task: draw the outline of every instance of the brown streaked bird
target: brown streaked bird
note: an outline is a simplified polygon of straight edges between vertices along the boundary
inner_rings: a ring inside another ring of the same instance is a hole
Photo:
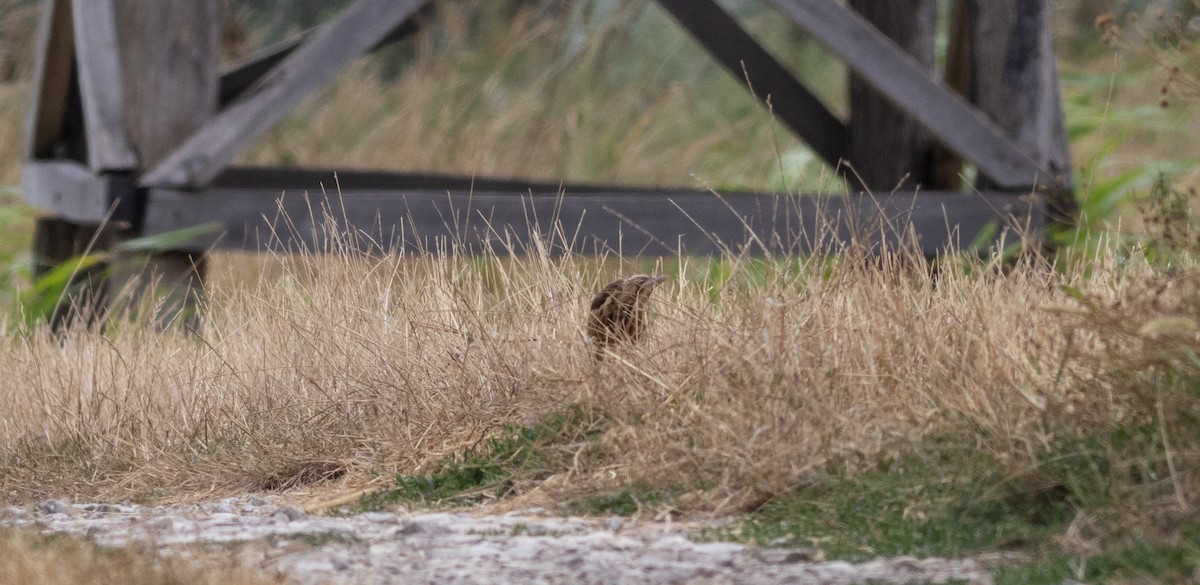
[[[641,338],[647,327],[647,313],[653,289],[666,280],[667,276],[636,275],[618,279],[609,284],[595,296],[591,304],[587,328],[588,337],[595,345],[594,357],[598,360],[602,359],[605,349],[615,344],[625,342],[635,342]]]

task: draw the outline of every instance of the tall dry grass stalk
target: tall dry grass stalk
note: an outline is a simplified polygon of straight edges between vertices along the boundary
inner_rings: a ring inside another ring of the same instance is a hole
[[[597,441],[577,444],[566,464],[518,491],[555,500],[634,483],[669,488],[683,508],[721,512],[793,488],[813,469],[861,470],[931,434],[964,436],[996,454],[1028,462],[1067,406],[1100,422],[1115,420],[1126,406],[1117,396],[1079,391],[1096,377],[1070,337],[1074,317],[1047,309],[1070,300],[1054,287],[1061,277],[1039,261],[1025,261],[1006,271],[980,260],[949,262],[934,274],[904,251],[874,261],[853,253],[831,260],[812,257],[662,259],[649,268],[673,277],[658,290],[648,339],[597,365],[583,332],[588,301],[616,273],[644,271],[640,260],[552,255],[536,244],[522,256],[436,254],[356,255],[346,242],[334,239],[327,254],[264,255],[254,260],[219,254],[199,334],[158,333],[136,323],[116,321],[103,332],[76,330],[58,338],[43,327],[12,336],[0,358],[0,460],[0,490],[10,502],[55,497],[162,500],[322,484],[350,488],[389,484],[395,474],[431,473],[449,455],[480,450],[507,425],[524,425],[567,411],[581,413],[600,434]],[[1108,291],[1114,274],[1103,262],[1071,280],[1079,289]],[[222,278],[229,267],[262,275],[256,278]]]

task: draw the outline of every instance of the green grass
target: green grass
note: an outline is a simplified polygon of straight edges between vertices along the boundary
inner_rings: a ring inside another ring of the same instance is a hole
[[[1187,541],[1178,545],[1156,546],[1143,542],[1117,548],[1086,558],[1073,557],[1062,553],[1057,553],[1026,563],[1017,563],[997,568],[994,573],[996,585],[1060,585],[1066,578],[1088,583],[1104,583],[1120,579],[1141,582],[1151,579],[1155,582],[1174,583],[1195,582],[1190,580],[1200,565],[1200,545],[1197,540],[1199,527],[1192,527]]]
[[[1062,530],[1073,514],[1066,494],[1052,488],[1038,492],[1016,489],[995,472],[995,464],[981,452],[948,443],[928,445],[912,453],[878,463],[874,469],[853,477],[819,473],[794,493],[774,498],[746,517],[738,534],[715,532],[714,537],[732,536],[761,544],[782,541],[801,546],[818,546],[830,558],[864,560],[882,555],[961,556],[979,551],[1024,550]]]
[[[1117,466],[1114,461],[1147,461],[1141,452],[1160,448],[1151,428],[1131,430],[1122,428],[1108,435],[1058,440],[1038,455],[1041,463],[1035,469],[1013,470],[967,443],[948,440],[928,441],[905,455],[876,462],[873,469],[851,477],[838,473],[817,473],[795,492],[779,496],[741,518],[734,528],[702,531],[698,538],[739,540],[765,546],[794,546],[818,548],[826,559],[862,561],[882,556],[958,557],[1007,551],[1021,558],[995,570],[997,584],[1057,584],[1068,578],[1098,584],[1114,579],[1182,579],[1200,569],[1200,523],[1189,517],[1171,533],[1148,533],[1146,525],[1121,526],[1121,513],[1113,507],[1122,486],[1161,483],[1159,471],[1136,465]],[[1071,525],[1080,518],[1095,520],[1098,530],[1086,553],[1075,543],[1064,541]]]
[[[357,508],[361,511],[376,511],[388,509],[398,503],[426,506],[465,506],[510,495],[519,489],[522,482],[536,481],[562,470],[572,454],[586,447],[599,433],[595,424],[576,409],[556,414],[529,426],[506,426],[499,437],[489,439],[479,453],[463,452],[443,463],[439,472],[428,475],[402,475],[397,477],[393,488],[365,496]]]
[[[1114,465],[1113,460],[1147,460],[1137,452],[1158,448],[1152,428],[1119,429],[1107,435],[1058,439],[1040,453],[1038,467],[1014,471],[963,440],[950,437],[928,440],[904,455],[874,461],[870,470],[851,476],[831,470],[848,468],[840,463],[814,475],[793,493],[775,497],[754,511],[743,515],[735,529],[703,530],[697,538],[752,542],[762,546],[781,545],[819,548],[825,558],[861,561],[882,556],[961,557],[984,553],[1011,552],[1022,558],[994,570],[997,584],[1057,584],[1068,578],[1100,583],[1119,578],[1169,579],[1192,574],[1200,564],[1200,523],[1183,525],[1174,538],[1130,533],[1109,527],[1099,549],[1086,555],[1068,550],[1059,540],[1079,513],[1105,518],[1118,484],[1152,483],[1159,470]],[[597,430],[576,412],[567,412],[525,427],[509,427],[477,454],[458,454],[436,474],[398,477],[394,488],[366,497],[358,510],[382,510],[399,503],[427,506],[463,506],[513,494],[521,481],[538,481],[561,469],[565,461],[554,453],[563,446],[597,438]],[[672,494],[640,484],[563,503],[565,514],[634,516],[646,506],[671,505]]]
[[[670,496],[662,491],[642,485],[635,485],[626,487],[617,492],[597,495],[584,498],[569,503],[565,506],[569,513],[575,514],[599,516],[606,515],[631,516],[639,512],[644,506],[664,503],[670,501]]]
[[[0,185],[0,312],[13,306],[16,300],[18,288],[28,281],[30,276],[34,209],[18,200],[19,190],[16,186]]]

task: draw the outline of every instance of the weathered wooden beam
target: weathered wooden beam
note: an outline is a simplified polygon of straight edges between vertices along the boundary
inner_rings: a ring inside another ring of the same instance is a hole
[[[84,113],[89,165],[96,172],[132,170],[138,166],[138,159],[126,136],[124,122],[122,81],[113,0],[72,0],[72,11],[75,36],[77,71]]]
[[[53,146],[62,134],[68,106],[74,60],[74,42],[71,17],[70,0],[44,0],[36,37],[35,62],[31,87],[31,97],[26,120],[23,153],[25,159],[49,157]]]
[[[863,79],[920,123],[946,145],[973,163],[984,173],[994,178],[998,187],[1007,190],[1028,190],[1039,184],[1051,184],[1053,175],[1038,165],[1033,158],[998,127],[924,69],[918,62],[852,10],[830,0],[772,0],[794,21],[840,56]]]
[[[222,0],[109,0],[115,3],[115,20],[123,34],[118,40],[124,94],[123,108],[129,140],[137,147],[143,168],[150,168],[164,160],[177,146],[210,119],[217,110],[218,67]],[[155,299],[152,319],[161,327],[180,322],[190,329],[198,325],[198,310],[202,303],[207,262],[204,253],[170,250],[142,254],[116,250],[108,284],[114,292],[114,310],[136,307],[151,297]],[[116,210],[126,212],[121,238],[138,235],[144,215],[144,193],[132,188]]]
[[[311,36],[322,30],[325,26],[319,26],[302,32],[288,39],[264,48],[229,66],[220,75],[219,107],[223,108],[234,101],[263,77],[269,73],[272,68],[288,56]],[[403,22],[370,50],[373,52],[409,36],[419,30],[420,9],[416,14]],[[426,8],[434,6],[430,4]]]
[[[758,98],[769,100],[774,113],[781,120],[831,166],[837,167],[847,155],[848,131],[846,125],[830,112],[817,97],[813,94],[749,34],[741,27],[733,17],[712,0],[658,0],[658,4],[668,12],[720,63],[738,80],[749,85]]]
[[[26,201],[63,219],[79,223],[99,223],[107,217],[115,199],[120,196],[117,186],[118,179],[112,176],[97,176],[89,167],[77,162],[65,160],[26,161],[22,168],[22,189]]]
[[[222,109],[235,100],[267,74],[313,34],[321,30],[321,26],[298,34],[288,39],[264,48],[233,64],[220,73],[218,104]]]
[[[927,256],[968,244],[993,222],[1013,242],[1008,226],[1028,224],[1031,230],[1039,230],[1044,220],[1040,206],[1011,195],[928,192],[856,197],[789,197],[751,193],[731,193],[721,196],[701,190],[568,185],[562,187],[516,181],[482,181],[465,178],[359,173],[325,173],[323,180],[314,180],[320,173],[293,174],[284,169],[230,169],[201,192],[151,188],[145,233],[160,233],[218,221],[225,229],[192,243],[198,250],[214,244],[228,248],[262,249],[278,246],[324,250],[331,239],[349,234],[347,246],[368,251],[445,251],[453,245],[464,252],[523,250],[535,233],[558,249],[586,253],[606,251],[643,255],[718,254],[725,252],[834,252],[851,240],[895,246],[910,227],[920,234],[920,247]]]
[[[232,105],[212,119],[162,161],[142,176],[142,186],[181,188],[197,188],[207,184],[249,144],[286,115],[310,93],[330,81],[353,60],[375,45],[429,0],[357,0],[324,29],[310,38],[280,63],[255,88],[255,94]]]
[[[217,112],[216,94],[220,43],[220,0],[157,1],[153,0],[108,0],[115,3],[116,18],[122,34],[118,41],[124,91],[124,113],[129,140],[136,146],[144,170],[160,163]]]

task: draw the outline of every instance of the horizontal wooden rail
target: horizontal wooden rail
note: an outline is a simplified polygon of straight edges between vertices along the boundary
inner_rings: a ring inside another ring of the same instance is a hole
[[[783,196],[741,192],[718,195],[704,190],[615,187],[596,185],[559,185],[511,180],[473,180],[469,178],[387,173],[338,173],[336,181],[333,172],[235,168],[227,170],[202,192],[150,188],[144,230],[148,236],[217,221],[223,228],[192,243],[195,249],[210,247],[261,249],[272,247],[324,249],[331,236],[367,252],[406,250],[522,252],[535,234],[556,249],[582,253],[613,252],[648,255],[707,255],[733,252],[832,252],[848,242],[895,245],[910,229],[919,235],[920,249],[928,256],[969,244],[991,224],[1012,241],[1010,226],[1021,225],[1039,231],[1045,222],[1042,206],[1011,194],[912,193],[877,196]]]
[[[88,167],[78,162],[62,160],[26,162],[22,168],[22,189],[25,200],[31,204],[49,211],[65,220],[83,223],[99,223],[108,216],[114,187],[110,178],[97,175]]]

